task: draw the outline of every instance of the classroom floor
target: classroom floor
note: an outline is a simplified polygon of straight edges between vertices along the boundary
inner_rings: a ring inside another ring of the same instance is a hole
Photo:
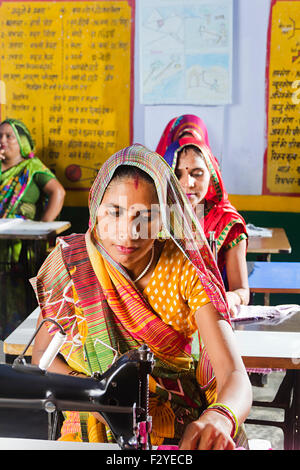
[[[39,439],[47,439],[47,416],[46,412],[20,409],[0,409],[0,437],[24,438]],[[265,439],[271,442],[272,450],[283,450],[283,435],[281,429],[276,427],[253,425],[246,424],[246,431],[249,439]],[[268,401],[273,399],[284,374],[285,373],[276,371],[271,373],[268,377],[267,384],[262,387],[253,386],[253,396],[255,400],[263,400]],[[281,421],[283,417],[281,410],[260,408],[252,408],[249,418],[264,418],[271,419],[275,421]],[[5,361],[3,350],[3,344],[0,340],[0,363]]]
[[[277,427],[245,424],[248,439],[265,439],[271,442],[272,449],[277,450],[283,450],[283,433],[281,429]],[[283,378],[285,373],[280,371],[276,371],[268,375],[267,384],[262,387],[252,386],[253,394],[253,400],[264,401],[271,401],[274,397]],[[283,411],[278,409],[270,408],[252,407],[249,418],[256,419],[266,419],[274,421],[283,421]]]

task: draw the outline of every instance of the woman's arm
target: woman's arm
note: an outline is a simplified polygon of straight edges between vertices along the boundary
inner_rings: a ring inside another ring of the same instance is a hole
[[[226,294],[230,313],[234,318],[236,311],[236,306],[242,304],[247,305],[249,302],[249,293],[248,276],[246,258],[246,240],[243,240],[225,252],[225,258],[226,272],[229,288],[229,290]]]
[[[243,363],[237,348],[233,331],[230,325],[224,320],[211,303],[210,303],[197,310],[195,316],[196,322],[207,351],[216,378],[217,388],[217,402],[221,403],[228,407],[234,412],[239,424],[245,420],[250,410],[252,401],[252,389]],[[199,419],[188,425],[185,432],[180,445],[180,449],[190,450],[193,449],[234,449],[234,443],[230,435],[233,427],[232,423],[229,419],[218,412],[209,409],[201,415]]]
[[[60,213],[63,206],[64,201],[65,197],[65,191],[63,187],[56,178],[52,178],[47,182],[43,188],[43,192],[48,196],[48,200],[47,205],[42,215],[41,220],[46,222],[50,221],[54,221]]]

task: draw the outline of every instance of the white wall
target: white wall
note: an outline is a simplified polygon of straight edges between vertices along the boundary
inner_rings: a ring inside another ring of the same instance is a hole
[[[265,145],[265,82],[266,44],[270,4],[270,0],[234,0],[233,37],[233,101],[231,105],[223,106],[179,106],[173,105],[165,106],[144,106],[139,103],[139,69],[138,44],[139,36],[138,19],[140,0],[136,0],[136,32],[135,55],[135,98],[134,121],[134,142],[142,143],[151,149],[155,149],[165,125],[173,117],[188,113],[197,115],[203,119],[207,127],[211,147],[220,162],[227,191],[232,194],[246,194],[250,195],[261,194],[263,167],[263,160]]]

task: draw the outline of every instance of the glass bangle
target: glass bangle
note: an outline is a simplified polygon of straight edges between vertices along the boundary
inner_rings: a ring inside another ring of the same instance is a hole
[[[235,415],[231,409],[226,405],[222,403],[213,403],[207,407],[207,410],[214,410],[224,414],[225,415],[232,421],[233,425],[232,436],[230,437],[234,438],[236,437],[238,430],[238,421]]]

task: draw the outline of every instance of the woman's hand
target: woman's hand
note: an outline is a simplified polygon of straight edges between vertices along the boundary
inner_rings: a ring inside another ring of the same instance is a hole
[[[90,378],[86,374],[78,372],[79,371],[72,370],[67,374],[70,375],[83,378]],[[99,412],[91,412],[92,415],[99,421],[106,426],[107,426],[107,424],[105,420]]]
[[[228,305],[229,311],[231,317],[234,318],[237,316],[237,306],[241,304],[241,300],[239,296],[235,292],[231,291],[227,291],[229,292],[226,292],[226,297]]]
[[[5,150],[3,148],[2,150],[0,145],[0,160],[0,161],[5,160],[5,155],[4,154]]]
[[[229,311],[231,316],[234,317],[237,315],[237,306],[241,304],[248,305],[250,293],[248,282],[248,275],[246,257],[246,251],[247,249],[246,240],[242,240],[238,245],[226,251],[225,256],[226,272],[228,283],[228,292],[226,292],[226,296],[229,306]]]
[[[232,450],[235,448],[235,444],[233,440],[230,436],[232,429],[232,424],[228,418],[213,410],[207,410],[201,415],[199,419],[191,423],[187,426],[183,436],[179,445],[179,450]]]

